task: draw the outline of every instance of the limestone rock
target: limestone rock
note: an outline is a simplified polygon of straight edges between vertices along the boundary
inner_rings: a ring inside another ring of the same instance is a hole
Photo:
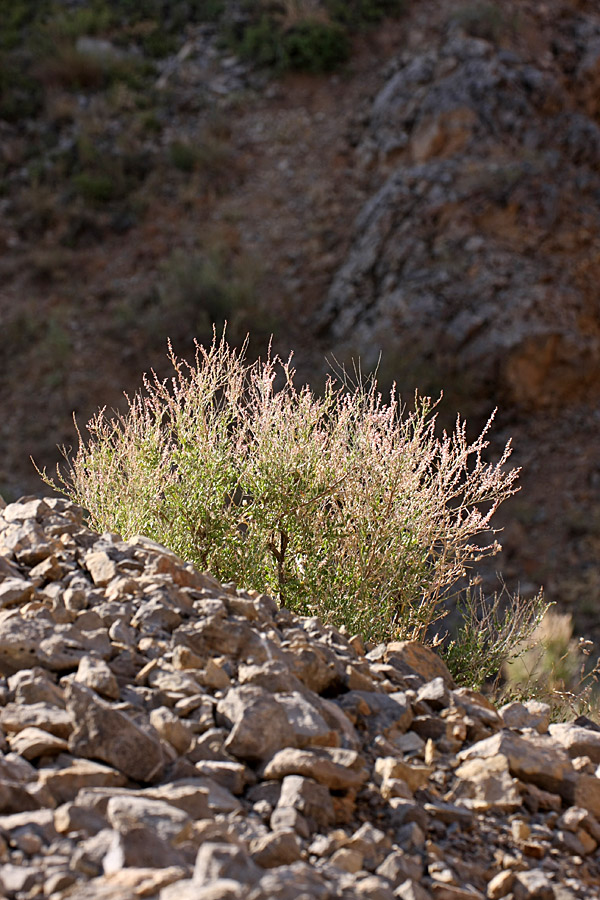
[[[84,685],[104,697],[114,700],[118,699],[120,694],[118,682],[107,663],[103,660],[90,656],[84,656],[80,660],[75,678],[76,681]]]
[[[549,733],[567,752],[571,758],[586,756],[590,758],[593,763],[600,765],[600,731],[596,731],[570,723],[556,723],[549,726]]]
[[[331,789],[338,790],[358,789],[368,777],[368,772],[365,767],[365,761],[354,751],[337,748],[329,748],[302,750],[289,747],[276,753],[264,767],[263,776],[268,779],[283,779],[286,775],[295,774],[309,777]]]
[[[239,883],[250,885],[256,883],[262,875],[261,869],[242,848],[229,844],[206,842],[199,849],[195,865],[193,880],[195,885],[201,886],[206,885],[220,878],[229,878]]]
[[[324,827],[333,823],[335,816],[331,799],[328,789],[323,785],[309,778],[298,775],[288,775],[283,778],[281,794],[278,803],[278,809],[292,808],[298,811],[308,819],[312,819],[319,825]]]
[[[266,690],[252,685],[246,685],[230,689],[225,697],[217,704],[217,713],[233,728],[225,743],[226,749],[235,756],[243,760],[258,761],[267,759],[276,751],[286,746],[288,735],[288,719],[284,709],[273,696],[269,695]]]
[[[550,709],[549,705],[535,700],[531,700],[524,703],[517,701],[513,701],[501,707],[499,712],[506,726],[513,729],[533,728],[541,734],[547,733],[550,722]]]
[[[77,725],[68,742],[72,753],[88,758],[101,760],[134,780],[151,781],[159,777],[165,765],[165,757],[159,740],[140,728],[124,714],[96,696],[93,691],[72,681],[66,688],[67,707]]]

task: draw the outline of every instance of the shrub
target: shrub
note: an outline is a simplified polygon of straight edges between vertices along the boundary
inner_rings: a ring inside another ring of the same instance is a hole
[[[350,44],[346,33],[340,26],[316,21],[306,21],[298,24],[284,34],[282,43],[283,59],[284,67],[293,70],[305,71],[315,74],[331,71],[348,59],[350,52]]]
[[[101,205],[109,203],[117,196],[118,188],[114,178],[108,174],[82,172],[73,176],[72,182],[74,187],[87,203],[94,205]]]
[[[252,305],[255,288],[254,279],[255,274],[242,260],[234,261],[229,259],[224,252],[215,248],[206,250],[202,253],[187,253],[181,250],[175,251],[162,266],[163,276],[158,288],[158,299],[161,307],[167,313],[175,314],[192,326],[192,333],[202,331],[209,334],[214,324],[222,329],[226,320],[234,317],[238,309]]]
[[[381,21],[385,16],[396,17],[401,15],[406,9],[406,0],[325,0],[325,5],[332,18],[336,21],[353,28],[358,28],[364,25]]]
[[[511,595],[504,587],[491,598],[486,598],[480,588],[472,582],[462,594],[457,605],[461,623],[456,636],[442,646],[441,653],[459,685],[482,688],[487,681],[497,676],[508,663],[514,663],[523,656],[530,652],[534,636],[549,607],[541,591],[531,599],[524,599],[519,594]]]
[[[347,60],[351,51],[350,33],[380,20],[386,15],[398,16],[405,10],[404,0],[308,0],[284,0],[280,3],[271,3],[263,1],[242,3],[243,16],[239,20],[223,24],[225,37],[235,53],[262,66],[270,67],[280,73],[291,70],[321,73],[333,70]]]
[[[516,490],[517,469],[506,470],[510,444],[495,464],[484,462],[485,437],[492,419],[474,443],[467,442],[465,424],[458,419],[453,434],[435,435],[435,404],[417,396],[413,413],[406,412],[393,391],[385,404],[374,381],[341,384],[329,378],[321,397],[295,385],[293,368],[276,357],[250,364],[245,361],[245,347],[238,352],[216,337],[208,350],[198,344],[194,366],[176,357],[170,348],[174,377],[162,382],[154,374],[144,379],[144,391],[129,399],[126,413],[109,418],[103,409],[88,423],[89,441],[82,438],[65,471],[57,470],[56,481],[41,472],[46,482],[86,508],[93,528],[120,532],[126,539],[141,531],[221,579],[271,593],[299,613],[318,616],[374,639],[423,638],[430,624],[442,615],[444,602],[476,560],[499,549],[490,532],[490,521],[499,504]],[[490,539],[486,544],[476,539],[486,533]]]
[[[175,167],[184,172],[189,173],[195,169],[198,162],[198,155],[194,146],[186,142],[180,141],[174,141],[169,148],[169,155],[170,161]]]

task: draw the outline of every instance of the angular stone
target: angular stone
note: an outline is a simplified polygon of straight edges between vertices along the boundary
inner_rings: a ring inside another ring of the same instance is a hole
[[[150,713],[149,719],[152,726],[163,739],[172,745],[177,752],[181,754],[185,753],[192,743],[193,735],[188,726],[174,713],[168,708],[163,706],[153,710]]]
[[[115,563],[108,555],[105,551],[97,550],[88,552],[84,559],[84,563],[90,574],[94,583],[96,586],[105,587],[117,574],[117,568]]]
[[[368,775],[363,758],[355,751],[338,748],[323,748],[308,750],[301,750],[289,747],[276,753],[266,765],[262,776],[267,779],[283,779],[286,775],[295,774],[309,777],[333,790],[357,790],[366,780]]]
[[[394,894],[386,881],[375,875],[370,875],[361,877],[359,873],[355,879],[354,888],[357,897],[366,900],[394,900]]]
[[[345,668],[341,660],[327,647],[322,644],[310,643],[306,634],[298,629],[290,638],[290,642],[283,654],[284,660],[297,678],[310,690],[317,694],[323,694],[329,692],[334,696],[344,684],[345,678]]]
[[[549,732],[554,741],[558,742],[567,752],[571,758],[586,756],[596,765],[600,764],[600,731],[596,731],[570,723],[557,723],[549,726]]]
[[[432,900],[432,895],[415,880],[407,879],[397,889],[394,895],[402,900]]]
[[[243,764],[226,760],[220,761],[209,761],[196,762],[195,768],[199,774],[206,776],[225,789],[233,795],[238,795],[242,794],[247,786],[256,782],[256,777],[253,771]]]
[[[404,693],[400,692],[390,694],[375,692],[351,691],[341,696],[338,702],[343,710],[353,722],[374,733],[386,735],[390,733],[407,731],[413,720],[413,714],[409,703]]]
[[[43,756],[56,756],[68,749],[68,743],[64,738],[60,738],[41,729],[29,726],[9,736],[8,741],[11,750],[29,761]]]
[[[363,866],[363,856],[360,851],[346,847],[341,847],[330,857],[330,864],[346,872],[354,874],[362,870]]]
[[[34,497],[25,497],[17,501],[6,505],[2,511],[2,518],[7,522],[23,522],[29,519],[42,518],[50,514],[51,509],[45,500]]]
[[[120,871],[123,867],[152,867],[159,868],[181,866],[184,862],[184,856],[182,852],[166,841],[150,827],[140,824],[127,825],[124,823],[118,831],[114,830],[108,832],[111,837],[102,858],[102,869],[106,875]]]
[[[124,868],[104,875],[101,879],[97,879],[97,891],[93,880],[75,892],[69,892],[69,900],[103,900],[100,885],[102,884],[105,900],[125,900],[125,897],[155,897],[158,891],[185,878],[186,868],[179,866],[169,866],[162,868],[136,866]],[[87,886],[88,897],[84,892]]]
[[[326,900],[332,898],[331,886],[326,883],[324,876],[302,859],[289,865],[270,870],[261,878],[256,888],[256,893],[251,893],[249,900],[256,900],[263,897],[274,900]]]
[[[198,679],[203,686],[212,690],[228,690],[232,683],[231,679],[223,667],[219,665],[213,660],[209,659],[203,671],[198,674]]]
[[[14,753],[9,752],[5,754],[0,754],[0,782],[13,782],[21,784],[35,781],[38,774],[37,769],[25,760]]]
[[[59,837],[54,825],[54,814],[52,809],[33,809],[26,811],[0,816],[0,832],[9,835],[17,834],[21,830],[26,830],[39,835],[44,843],[50,843]]]
[[[386,648],[385,659],[401,671],[407,674],[417,674],[426,682],[430,682],[434,679],[440,677],[449,688],[453,688],[454,684],[451,674],[442,659],[433,651],[419,642],[411,641],[390,642]]]
[[[162,842],[171,843],[183,839],[191,833],[191,825],[192,821],[188,814],[163,800],[127,795],[116,795],[108,801],[106,816],[108,822],[117,831],[125,833],[139,826],[143,826],[153,832]]]
[[[417,692],[417,701],[424,701],[434,710],[439,710],[447,707],[450,702],[450,692],[447,684],[443,677],[439,676],[424,684]]]
[[[395,850],[387,855],[383,861],[376,869],[376,874],[386,879],[391,884],[393,888],[397,888],[411,878],[420,879],[422,866],[406,853],[401,850]]]
[[[371,871],[381,864],[391,849],[391,842],[388,836],[382,831],[369,822],[365,822],[358,830],[354,832],[350,838],[346,843],[347,847],[357,850],[362,854],[364,867]]]
[[[430,885],[430,892],[433,900],[485,900],[484,895],[473,887],[465,888],[453,885],[435,882]]]
[[[434,769],[429,766],[410,765],[395,757],[379,757],[375,763],[375,772],[376,780],[383,781],[387,781],[391,779],[399,779],[406,783],[411,791],[415,791],[425,786],[430,777],[433,773]]]
[[[554,900],[555,896],[553,886],[548,874],[539,869],[535,869],[530,871],[518,872],[516,873],[513,885],[513,892],[515,900]]]
[[[544,790],[555,792],[565,797],[571,797],[576,774],[570,760],[564,751],[556,746],[552,739],[542,735],[520,736],[505,730],[475,744],[460,753],[458,758],[462,761],[477,758],[488,760],[497,755],[503,755],[508,761],[509,769],[512,775],[526,782],[530,781]]]
[[[308,819],[314,820],[318,826],[325,827],[334,822],[335,816],[331,797],[327,788],[312,779],[297,775],[288,775],[283,779],[281,792],[278,803],[278,809],[287,808],[292,808],[297,810]]]
[[[268,869],[283,865],[288,865],[301,858],[301,845],[295,832],[291,830],[281,830],[266,835],[251,842],[250,847],[252,858],[260,867]]]
[[[47,787],[57,803],[61,804],[73,800],[81,789],[95,787],[116,788],[124,786],[127,782],[126,776],[115,769],[91,760],[74,758],[70,756],[56,758],[57,768],[44,768],[39,770],[39,783]]]
[[[479,692],[471,690],[467,688],[460,688],[451,692],[457,706],[463,708],[469,716],[477,719],[488,729],[487,733],[499,730],[503,724],[502,720],[496,709],[488,699]]]
[[[117,680],[106,662],[100,659],[87,655],[80,659],[77,672],[75,676],[75,680],[108,699],[117,700],[121,694]]]
[[[79,806],[72,802],[66,802],[57,808],[54,812],[54,826],[59,834],[68,834],[71,832],[82,832],[89,836],[94,834],[106,827],[107,823],[104,818],[93,811]]]
[[[22,785],[1,780],[0,783],[0,812],[4,817],[30,810],[38,810],[42,804],[35,796],[32,790]]]
[[[22,669],[7,679],[10,691],[14,693],[14,699],[17,706],[29,705],[39,703],[46,703],[53,707],[66,708],[62,689],[57,685],[47,670],[38,666],[28,669]]]
[[[533,728],[541,734],[547,733],[550,722],[551,709],[548,704],[534,700],[530,700],[523,703],[516,701],[506,704],[498,710],[506,726],[512,729],[518,729]]]
[[[159,900],[243,900],[248,896],[247,888],[235,879],[225,878],[219,878],[203,886],[199,886],[191,880],[186,880],[170,886],[161,891]]]
[[[24,579],[16,577],[9,577],[0,582],[0,608],[7,608],[24,604],[32,598],[34,591],[34,587],[32,583]]]
[[[303,687],[302,683],[284,662],[274,660],[261,665],[240,665],[238,672],[238,679],[240,684],[253,684],[266,688],[272,693],[301,691]]]
[[[87,758],[101,760],[136,781],[149,782],[159,778],[164,768],[166,760],[159,739],[144,731],[122,712],[113,708],[105,701],[101,700],[89,689],[71,681],[65,689],[67,707],[77,725],[70,738],[69,744],[72,753]]]
[[[520,808],[522,802],[517,780],[510,776],[508,759],[501,754],[487,759],[474,758],[466,761],[454,772],[458,782],[446,797],[455,804],[477,811],[497,810],[507,812]]]
[[[4,863],[0,868],[0,875],[3,892],[12,897],[20,895],[30,891],[44,880],[44,869],[40,866],[15,865],[8,863]]]
[[[55,625],[50,618],[24,619],[18,611],[12,611],[0,619],[0,666],[6,673],[11,674],[23,668],[30,668],[41,663],[39,651],[42,641],[52,635]]]
[[[310,702],[306,696],[298,692],[277,694],[277,701],[284,711],[288,722],[288,743],[300,748],[311,745],[326,746],[336,746],[339,742],[336,731],[330,727],[314,704]]]
[[[510,870],[502,870],[490,879],[488,883],[486,893],[488,900],[499,900],[509,894],[514,883],[515,873]]]
[[[16,522],[8,526],[2,533],[2,542],[13,554],[18,563],[25,566],[33,566],[41,562],[45,559],[62,550],[62,545],[57,541],[46,535],[43,528],[34,520],[26,520],[21,524]]]
[[[565,795],[572,805],[581,807],[585,809],[600,820],[600,778],[592,775],[581,774],[577,777],[573,793]]]
[[[273,832],[285,831],[289,830],[293,831],[302,838],[308,839],[310,835],[310,826],[306,819],[298,810],[291,807],[277,807],[273,812],[270,818],[270,826]]]
[[[9,733],[17,733],[25,728],[34,727],[43,730],[60,738],[68,738],[73,729],[73,721],[70,714],[64,709],[56,707],[46,702],[38,702],[25,705],[14,703],[9,703],[0,712],[0,723],[5,731]]]
[[[289,743],[289,727],[288,718],[284,709],[266,690],[250,685],[231,688],[227,694],[216,706],[219,717],[233,728],[225,743],[226,749],[236,757],[253,762],[259,762],[270,757]]]
[[[204,886],[219,878],[230,878],[247,886],[256,883],[261,877],[263,873],[261,869],[244,850],[240,847],[229,844],[214,842],[206,842],[199,848],[194,870],[193,881],[195,885]]]

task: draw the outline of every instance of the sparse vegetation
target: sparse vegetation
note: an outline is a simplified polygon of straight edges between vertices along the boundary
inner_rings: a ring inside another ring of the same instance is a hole
[[[457,421],[453,434],[435,435],[435,403],[417,396],[414,412],[406,412],[393,392],[384,404],[374,379],[354,384],[329,381],[321,398],[295,385],[293,368],[276,357],[250,364],[222,338],[206,349],[199,345],[194,366],[172,355],[173,380],[146,379],[144,390],[129,401],[127,413],[111,419],[102,411],[87,425],[89,435],[55,480],[45,475],[45,481],[88,509],[91,527],[120,532],[125,538],[143,532],[220,578],[276,594],[284,605],[360,632],[370,639],[424,638],[431,624],[444,615],[444,603],[477,560],[499,548],[491,533],[491,519],[499,504],[516,490],[517,470],[507,468],[510,445],[496,463],[484,463],[485,437],[492,420],[473,443],[467,442],[464,422]],[[501,628],[494,637],[500,662],[512,648],[513,631]],[[527,617],[522,600],[513,620],[523,626],[538,614],[539,603],[530,604]]]
[[[469,35],[497,43],[508,30],[514,30],[517,26],[517,21],[514,14],[507,14],[500,4],[493,2],[474,2],[462,6],[453,14],[452,19],[460,25]]]
[[[164,335],[168,333],[176,344],[191,344],[193,337],[205,336],[209,339],[214,327],[222,328],[227,319],[229,333],[243,338],[252,323],[261,334],[270,322],[275,324],[260,303],[258,284],[262,273],[256,262],[243,253],[235,254],[221,243],[208,243],[205,247],[188,250],[178,249],[161,263],[155,285],[148,291],[120,302],[115,310],[115,322],[118,332],[127,331],[143,337],[145,347],[164,348]],[[262,329],[256,323],[262,323]]]
[[[263,2],[246,2],[243,6],[245,14],[241,20],[224,24],[224,33],[229,44],[237,54],[262,66],[269,67],[280,73],[290,70],[306,71],[317,74],[334,70],[347,61],[351,50],[350,33],[379,21],[385,16],[399,16],[405,9],[404,0],[352,0],[348,4],[337,0],[287,0],[280,4],[272,4]]]
[[[446,641],[440,648],[447,664],[459,684],[471,687],[481,688],[491,679],[495,678],[508,663],[512,663],[530,651],[533,637],[549,607],[541,591],[532,598],[523,598],[519,594],[511,595],[504,587],[490,598],[486,598],[477,584],[471,583],[461,595],[458,604],[458,608],[461,624],[455,637]]]
[[[551,704],[553,720],[572,720],[574,716],[584,715],[600,721],[600,658],[595,660],[592,655],[594,644],[584,638],[575,639],[573,635],[573,622],[570,614],[548,611],[537,626],[528,642],[524,641],[515,657],[504,665],[503,671],[506,681],[503,693],[509,698],[535,697]]]

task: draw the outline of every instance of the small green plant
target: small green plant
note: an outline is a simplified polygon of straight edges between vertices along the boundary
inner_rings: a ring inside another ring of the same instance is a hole
[[[244,30],[242,38],[233,47],[242,58],[251,60],[261,66],[271,67],[279,73],[291,70],[312,72],[316,74],[331,71],[347,60],[350,52],[350,43],[346,32],[339,24],[313,20],[303,20],[285,28],[274,19],[264,14],[255,24],[251,24]]]
[[[199,156],[195,147],[188,143],[183,141],[174,141],[169,148],[169,155],[171,163],[177,168],[182,171],[188,173],[192,172],[196,167],[199,160]]]
[[[223,22],[224,37],[235,53],[261,66],[270,67],[280,74],[289,70],[304,71],[316,74],[331,71],[345,63],[351,52],[351,33],[380,20],[385,16],[399,16],[405,9],[404,0],[352,0],[348,3],[337,0],[284,0],[276,4],[263,2],[247,2],[241,6],[246,15],[234,24]]]
[[[254,278],[255,273],[241,264],[228,259],[225,253],[217,248],[201,253],[187,254],[183,251],[176,251],[163,266],[163,277],[158,288],[160,302],[165,309],[176,310],[179,315],[185,315],[193,326],[192,331],[210,333],[214,324],[221,330],[226,321],[234,316],[238,308],[251,305],[255,289]]]
[[[358,28],[381,21],[386,16],[397,17],[403,14],[406,8],[406,0],[325,0],[325,6],[334,21],[352,28]]]
[[[514,662],[530,650],[533,635],[548,610],[542,591],[530,599],[524,599],[519,594],[511,595],[504,587],[490,598],[486,598],[478,585],[471,583],[458,601],[458,612],[462,622],[456,636],[441,646],[442,655],[459,685],[480,689],[491,679],[496,678],[505,666]]]
[[[87,203],[94,205],[103,205],[111,202],[117,196],[118,188],[114,178],[110,174],[101,173],[81,172],[73,176],[72,182],[75,189]]]
[[[126,538],[141,531],[220,578],[277,595],[282,604],[376,639],[424,638],[431,624],[444,614],[444,603],[476,560],[499,549],[491,531],[491,519],[499,504],[516,490],[517,469],[507,470],[510,444],[495,464],[482,460],[491,420],[474,443],[467,442],[465,423],[458,420],[453,434],[435,435],[435,403],[417,396],[414,411],[408,414],[392,391],[387,405],[378,392],[375,380],[339,383],[330,378],[321,397],[295,385],[292,366],[276,357],[248,364],[243,350],[230,349],[223,336],[208,348],[199,346],[192,366],[170,353],[174,377],[163,382],[154,375],[144,380],[144,391],[129,399],[126,413],[110,418],[102,411],[87,424],[89,436],[54,479],[42,474],[46,482],[86,508],[93,528],[120,532]]]
[[[339,25],[309,20],[299,23],[284,34],[282,41],[283,60],[285,68],[292,70],[304,71],[316,74],[332,71],[346,61],[350,54],[350,44],[346,32]]]

